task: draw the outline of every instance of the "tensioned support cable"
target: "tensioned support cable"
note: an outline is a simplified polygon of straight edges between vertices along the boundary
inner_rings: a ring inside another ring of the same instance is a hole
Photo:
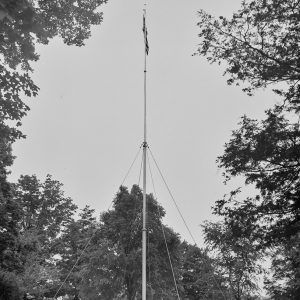
[[[160,220],[160,224],[163,236],[166,249],[170,266],[172,274],[174,284],[178,300],[180,300],[180,298],[176,280],[175,274],[171,258],[169,249],[167,243],[167,241],[164,228],[162,223],[161,220]],[[148,158],[148,162],[149,170],[153,188],[154,193],[156,200],[157,198],[158,200],[156,191],[153,177],[150,163],[149,156]],[[159,219],[162,219],[158,208],[157,206],[157,210],[159,215]]]
[[[128,170],[121,184],[121,186],[123,185],[127,178],[135,162],[138,157],[139,154],[141,150],[143,145],[142,144],[139,148],[138,152],[136,154],[133,161]]]
[[[75,262],[71,269],[67,275],[64,280],[59,287],[53,298],[54,299],[56,299],[60,291],[70,276],[82,257],[91,241],[98,229],[99,228],[95,228],[95,229],[88,240],[84,247],[79,256]],[[120,186],[122,186],[126,180],[139,154],[143,145],[142,144],[139,148],[139,149],[134,158],[134,159],[129,168]],[[110,209],[113,202],[113,200],[112,200],[109,205],[107,210],[109,210]]]
[[[60,291],[66,282],[69,277],[72,273],[75,267],[76,267],[84,253],[86,249],[90,243],[95,234],[98,229],[99,228],[95,229],[91,236],[85,245],[85,246],[71,269],[67,275],[62,283],[54,296],[54,298],[55,300],[57,296]]]
[[[189,233],[191,238],[196,246],[196,244],[197,244],[194,237],[185,220],[174,197],[163,175],[161,170],[160,169],[156,160],[151,150],[148,145],[148,147],[149,151],[154,162],[165,185],[172,200],[183,222],[186,228]]]
[[[149,151],[153,160],[160,175],[165,185],[174,204],[181,218],[195,245],[197,245],[197,244],[194,237],[191,232],[184,218],[170,189],[163,175],[153,154],[151,150],[148,145],[148,147]],[[215,277],[215,275],[212,269],[212,277],[222,296],[225,300],[227,299],[222,289],[220,284]],[[207,264],[205,260],[203,260],[204,265],[205,263],[209,268],[211,267]]]

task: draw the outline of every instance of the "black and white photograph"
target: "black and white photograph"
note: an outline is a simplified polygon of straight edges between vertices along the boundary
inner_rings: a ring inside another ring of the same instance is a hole
[[[300,300],[300,0],[0,0],[0,300]]]

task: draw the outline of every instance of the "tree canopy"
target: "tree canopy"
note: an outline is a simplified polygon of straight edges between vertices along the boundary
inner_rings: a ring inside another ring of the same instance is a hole
[[[142,192],[138,186],[133,186],[130,192],[126,188],[121,187],[114,201],[112,210],[105,212],[101,215],[99,231],[97,234],[97,239],[101,246],[97,246],[95,251],[92,255],[91,264],[86,270],[84,277],[86,281],[90,281],[89,277],[96,278],[103,278],[100,282],[96,279],[97,292],[101,294],[103,299],[112,299],[111,290],[111,285],[114,284],[114,298],[118,295],[126,295],[128,299],[134,299],[139,294],[141,289],[142,235]],[[162,231],[163,226],[170,255],[175,267],[177,266],[179,259],[179,250],[180,240],[178,235],[171,229],[161,224],[165,212],[150,193],[147,197],[148,214],[147,215],[148,239],[148,280],[150,283],[148,294],[155,290],[155,299],[159,299],[164,296],[170,296],[174,291],[174,285],[163,236]],[[96,260],[98,267],[94,268]],[[101,241],[105,241],[104,245]]]
[[[244,116],[240,124],[240,128],[233,132],[231,140],[226,144],[224,153],[219,159],[219,166],[225,169],[228,176],[234,176],[243,175],[247,184],[254,184],[261,194],[248,200],[244,204],[241,210],[247,211],[247,215],[239,216],[245,218],[252,218],[252,224],[259,224],[260,233],[264,235],[264,240],[267,245],[273,245],[279,242],[285,242],[299,231],[300,213],[300,204],[299,200],[300,192],[300,183],[299,179],[300,167],[299,157],[300,149],[300,137],[299,124],[290,122],[280,114],[269,109],[266,119],[260,122],[251,119]],[[224,213],[224,202],[222,200],[217,203],[217,208],[219,213]],[[230,214],[232,209],[228,208],[226,215]],[[232,202],[236,197],[232,197]],[[232,210],[237,210],[236,206]]]
[[[0,103],[1,110],[0,115],[1,135],[12,142],[23,135],[18,128],[21,124],[21,120],[30,108],[24,101],[24,97],[29,97],[36,96],[38,92],[38,88],[31,78],[31,73],[33,70],[31,63],[38,60],[39,56],[36,50],[36,44],[48,44],[51,39],[57,36],[61,38],[65,44],[70,45],[83,46],[85,40],[91,36],[91,25],[98,25],[103,21],[103,16],[99,9],[101,5],[107,2],[107,0],[72,1],[14,0],[1,0],[0,5]],[[5,123],[6,120],[14,121],[14,126],[10,128]]]
[[[28,291],[34,291],[38,294],[43,292],[45,277],[39,275],[40,281],[36,281],[36,274],[47,274],[55,281],[55,270],[47,263],[41,263],[51,260],[53,242],[62,229],[70,219],[75,206],[70,199],[64,198],[61,189],[61,184],[48,177],[43,185],[35,176],[23,176],[17,185],[10,184],[7,179],[9,172],[8,168],[12,165],[14,159],[11,148],[13,142],[24,136],[20,130],[21,121],[30,108],[25,102],[25,98],[36,96],[39,90],[36,84],[31,80],[32,64],[40,58],[36,50],[36,44],[48,44],[50,40],[56,36],[62,38],[65,44],[70,45],[82,46],[91,33],[91,26],[100,24],[102,20],[102,14],[98,9],[106,0],[75,1],[0,0],[0,7],[0,221],[0,278],[1,297],[5,299],[18,299],[22,293],[23,287]],[[41,287],[40,292],[35,291],[38,285]]]
[[[208,61],[224,66],[228,84],[243,85],[243,90],[251,96],[256,89],[269,87],[282,98],[282,102],[267,110],[265,117],[262,121],[243,116],[237,129],[233,131],[230,141],[225,144],[224,152],[217,160],[218,166],[224,170],[225,183],[233,177],[243,176],[246,184],[256,187],[251,197],[243,197],[243,188],[238,188],[214,203],[213,213],[223,218],[221,225],[212,222],[205,230],[207,243],[213,245],[215,250],[226,245],[226,239],[221,239],[217,244],[212,231],[217,229],[219,236],[223,236],[224,230],[232,235],[231,241],[245,246],[249,240],[254,248],[248,253],[255,253],[270,257],[272,262],[272,271],[265,283],[272,299],[298,299],[300,287],[299,282],[300,271],[299,258],[299,243],[300,221],[299,181],[300,171],[300,142],[299,119],[300,88],[299,84],[300,74],[299,46],[300,6],[298,0],[279,1],[275,0],[259,0],[255,1],[242,1],[241,8],[230,18],[221,17],[216,18],[203,11],[199,11],[200,43],[197,54],[207,57]],[[256,259],[252,256],[251,263],[255,263]],[[227,252],[221,251],[220,256]],[[240,238],[245,241],[240,243]]]
[[[235,227],[225,222],[207,222],[203,225],[205,237],[205,242],[209,245],[208,249],[216,251],[216,265],[228,290],[230,295],[236,300],[240,300],[244,298],[253,296],[258,290],[257,279],[257,275],[261,274],[262,270],[260,266],[260,260],[262,257],[262,253],[257,250],[256,241],[251,232],[244,233],[238,232],[242,225],[236,226]]]
[[[129,191],[125,186],[120,188],[114,199],[112,208],[102,213],[98,221],[94,214],[94,210],[87,206],[76,214],[77,207],[70,198],[64,195],[62,184],[48,175],[43,183],[34,175],[25,175],[15,184],[11,185],[9,205],[1,207],[1,214],[6,217],[1,219],[0,288],[4,299],[21,300],[26,292],[40,300],[44,297],[67,296],[76,299],[122,299],[141,299],[142,227],[142,205],[143,195],[141,189],[135,185]],[[147,219],[147,249],[147,279],[148,283],[147,294],[149,299],[177,299],[176,292],[169,259],[170,255],[176,282],[180,297],[191,299],[223,299],[222,293],[226,293],[227,289],[223,276],[209,256],[207,251],[181,241],[179,234],[163,223],[164,209],[150,193],[147,197],[148,214]]]
[[[206,57],[209,62],[214,63],[225,63],[225,74],[229,77],[228,84],[236,84],[245,83],[243,90],[252,95],[253,90],[259,88],[269,86],[273,87],[274,91],[283,96],[290,109],[299,110],[299,106],[300,86],[299,82],[300,76],[300,63],[299,59],[300,55],[299,45],[300,33],[300,12],[298,0],[289,0],[285,1],[275,0],[258,0],[256,1],[242,1],[241,9],[233,15],[231,19],[223,17],[216,18],[201,10],[199,13],[199,20],[198,25],[201,30],[199,34],[201,41],[197,53]]]

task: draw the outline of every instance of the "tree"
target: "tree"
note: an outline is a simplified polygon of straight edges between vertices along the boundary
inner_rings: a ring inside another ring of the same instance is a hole
[[[200,20],[197,25],[202,29],[199,35],[202,39],[197,53],[206,57],[212,63],[226,63],[225,74],[229,75],[228,84],[234,84],[247,83],[243,89],[250,95],[254,89],[269,86],[274,86],[274,91],[284,97],[284,99],[289,108],[299,111],[300,97],[300,86],[299,82],[300,76],[300,58],[299,43],[300,36],[299,23],[300,19],[299,0],[293,0],[281,1],[279,0],[259,0],[255,1],[242,1],[241,9],[229,19],[222,17],[216,19],[202,10],[199,13]],[[275,84],[279,83],[284,87],[279,89]]]
[[[208,248],[216,252],[217,265],[220,269],[220,272],[225,280],[230,293],[236,300],[240,300],[244,297],[250,297],[258,288],[255,279],[255,275],[260,274],[262,270],[258,263],[262,257],[261,253],[257,251],[256,242],[251,233],[246,234],[240,231],[241,223],[236,226],[231,226],[227,224],[219,222],[215,223],[211,222],[206,222],[203,227],[205,236],[205,242],[210,247]]]
[[[22,216],[18,201],[12,197],[12,187],[7,180],[8,172],[7,168],[11,166],[14,158],[11,151],[11,146],[14,141],[25,136],[20,132],[21,120],[26,114],[30,107],[22,100],[25,96],[29,97],[38,95],[38,88],[30,77],[32,71],[31,62],[37,61],[39,57],[34,47],[38,43],[47,44],[51,38],[59,35],[67,45],[82,46],[90,34],[91,25],[99,25],[102,21],[102,13],[96,10],[107,0],[74,1],[13,0],[0,0],[0,7],[0,131],[0,245],[0,289],[6,290],[7,284],[17,277],[15,272],[19,272],[22,267],[18,251],[20,218],[24,224],[22,229],[28,236],[28,231],[31,231],[31,242],[39,235],[35,243],[40,241],[42,236],[50,241],[59,230],[60,223],[59,218],[55,218],[55,222],[51,224],[49,235],[41,234],[43,230],[48,229],[46,224],[38,224],[28,218],[37,216],[39,210],[46,212],[40,207],[34,208],[37,203],[30,205],[34,212],[27,211]],[[38,218],[41,220],[52,221],[45,215]],[[5,299],[12,299],[16,296],[6,294]],[[26,227],[25,222],[32,223],[30,229]],[[15,286],[19,287],[15,281],[8,290]],[[29,246],[22,243],[23,250]],[[48,245],[43,244],[44,250]],[[45,194],[45,198],[51,199]],[[46,193],[46,182],[44,188]],[[18,295],[18,290],[14,295]]]
[[[3,139],[0,139],[0,266],[3,267],[4,260],[8,264],[7,254],[12,252],[15,244],[15,239],[17,235],[17,228],[18,220],[20,217],[20,210],[18,204],[14,200],[12,196],[12,190],[11,186],[7,180],[7,176],[9,172],[7,171],[7,167],[11,166],[13,161],[13,156],[12,156],[10,143],[6,137],[4,132],[8,131],[6,127],[3,128],[0,123],[0,134],[4,133],[3,134]]]
[[[240,124],[240,128],[233,132],[231,140],[225,146],[225,150],[223,155],[219,157],[219,167],[224,168],[228,179],[232,176],[244,175],[246,184],[254,184],[259,191],[261,195],[248,200],[241,206],[236,205],[234,208],[228,208],[226,214],[225,213],[226,200],[217,201],[217,210],[220,214],[230,215],[234,210],[237,214],[244,210],[243,218],[252,218],[252,224],[260,224],[259,229],[265,235],[262,236],[265,246],[271,246],[288,241],[290,237],[298,233],[300,224],[300,203],[299,199],[300,195],[300,164],[299,160],[300,146],[300,138],[299,123],[289,122],[279,111],[269,110],[267,113],[267,117],[262,123],[244,116]],[[233,202],[235,197],[230,197],[227,202]]]
[[[260,122],[244,116],[237,130],[233,132],[231,140],[226,144],[224,154],[218,158],[219,167],[225,169],[225,182],[233,177],[244,176],[246,184],[253,184],[258,191],[252,196],[242,200],[239,188],[216,202],[214,213],[224,218],[223,223],[246,237],[250,231],[258,251],[273,252],[273,284],[267,284],[275,300],[278,295],[292,299],[300,298],[298,292],[300,271],[299,264],[299,252],[291,250],[298,248],[298,238],[300,230],[300,216],[299,187],[300,161],[299,111],[300,96],[299,25],[300,16],[299,1],[259,0],[255,1],[243,1],[241,9],[229,20],[221,16],[218,20],[203,11],[200,12],[200,31],[201,43],[197,53],[206,57],[212,63],[226,63],[225,75],[229,76],[228,84],[245,84],[243,90],[251,95],[256,88],[272,86],[274,92],[283,97],[283,105],[278,105],[266,112],[266,118]],[[276,286],[279,277],[292,279]]]
[[[18,203],[12,198],[10,185],[6,182],[6,178],[0,178],[0,241],[0,268],[11,272],[18,269],[19,263],[16,252],[17,250],[18,226],[18,220],[20,217],[20,209]]]
[[[71,198],[65,197],[62,188],[63,185],[48,175],[43,183],[34,175],[26,175],[21,177],[13,187],[13,199],[17,203],[20,210],[20,216],[17,221],[16,247],[18,260],[20,265],[19,269],[15,269],[20,285],[24,291],[29,292],[33,295],[37,296],[41,296],[48,293],[57,285],[58,279],[57,270],[54,259],[55,255],[59,254],[57,244],[61,235],[66,227],[73,219],[73,215],[78,207],[73,203]]]
[[[240,124],[240,128],[233,132],[231,140],[226,144],[224,154],[218,158],[219,166],[225,169],[226,180],[236,176],[244,175],[246,184],[253,184],[259,192],[259,195],[240,200],[240,190],[233,191],[229,196],[217,201],[214,209],[214,213],[223,217],[225,222],[229,226],[234,226],[239,233],[247,237],[250,231],[259,251],[271,251],[273,263],[273,277],[267,287],[273,296],[287,294],[288,299],[297,299],[299,295],[299,285],[300,267],[299,262],[300,254],[298,250],[299,243],[300,221],[300,204],[299,199],[300,183],[299,179],[300,171],[299,155],[300,151],[300,137],[299,124],[287,120],[279,108],[267,111],[267,118],[260,122],[244,116]],[[277,285],[278,278],[290,278],[282,284]]]
[[[57,261],[56,265],[59,270],[60,276],[60,282],[63,282],[71,270],[72,271],[61,290],[59,295],[65,295],[72,296],[76,299],[79,299],[80,288],[80,284],[82,280],[81,273],[80,271],[83,265],[87,262],[90,248],[86,248],[97,226],[96,219],[93,215],[95,211],[87,206],[79,212],[79,219],[69,222],[58,241],[57,246],[60,257]],[[77,263],[74,268],[75,263]]]
[[[0,299],[16,299],[20,293],[19,287],[16,281],[16,276],[15,272],[19,270],[21,266],[18,256],[17,248],[18,232],[18,222],[21,216],[21,210],[18,204],[13,197],[11,184],[7,180],[8,173],[7,168],[12,164],[13,158],[11,152],[11,147],[6,137],[0,140],[0,295]],[[7,128],[0,125],[0,133],[5,132]]]
[[[90,256],[90,262],[85,268],[83,274],[83,290],[85,299],[113,299],[119,296],[126,295],[128,300],[136,299],[135,296],[140,297],[139,290],[141,290],[141,277],[142,247],[141,243],[142,231],[142,192],[138,186],[133,186],[130,193],[125,187],[121,187],[114,201],[113,209],[103,213],[101,217],[99,230],[93,240],[93,251]],[[151,294],[151,291],[155,291],[154,299],[158,299],[171,296],[174,292],[174,286],[163,236],[161,228],[161,220],[165,213],[163,209],[151,195],[147,195],[148,214],[147,218],[148,230],[148,280],[149,284],[148,288],[148,298]],[[165,232],[167,244],[174,267],[177,275],[177,268],[180,241],[178,235],[171,229],[163,225]],[[91,289],[97,294],[91,294]]]
[[[102,13],[97,10],[107,0],[99,0],[81,1],[73,0],[69,1],[19,0],[1,0],[0,5],[0,78],[1,83],[0,88],[0,127],[6,128],[6,133],[11,141],[22,136],[23,136],[18,128],[21,124],[22,117],[25,116],[29,108],[22,99],[24,95],[29,97],[36,96],[38,92],[38,88],[30,78],[30,74],[33,70],[30,64],[33,61],[37,61],[39,57],[35,49],[36,43],[47,44],[51,38],[59,35],[67,45],[83,46],[85,40],[90,37],[91,33],[90,29],[92,25],[99,25],[102,21]],[[11,127],[3,125],[9,120]]]
[[[22,248],[22,252],[23,260],[22,258],[23,268],[22,272],[18,273],[18,280],[20,287],[24,294],[28,294],[35,297],[35,299],[43,299],[46,297],[52,296],[57,289],[60,283],[59,276],[59,271],[55,265],[55,261],[53,259],[49,260],[40,252],[38,247],[36,248],[31,248],[29,252],[27,249],[26,257],[24,257],[24,248]],[[24,241],[26,237],[21,236],[21,240],[22,240],[21,244],[24,245],[24,244],[29,245],[28,241]]]
[[[282,300],[287,299],[298,299],[300,295],[299,277],[300,259],[299,251],[300,247],[300,235],[294,237],[284,245],[274,248],[271,254],[273,258],[271,268],[273,275],[271,278],[266,278],[265,280],[266,288],[273,299],[278,299]]]
[[[35,175],[26,175],[20,177],[17,184],[15,186],[15,197],[22,209],[23,214],[19,224],[21,234],[33,232],[37,234],[39,240],[43,245],[45,251],[51,251],[54,242],[62,232],[63,229],[71,222],[77,207],[69,197],[65,197],[62,189],[63,184],[58,181],[52,179],[51,175],[47,175],[45,180],[42,184]]]
[[[224,285],[224,278],[217,273],[214,265],[214,261],[207,255],[207,250],[203,250],[199,248],[195,245],[191,245],[184,241],[181,245],[181,256],[182,260],[180,266],[181,271],[180,276],[180,285],[183,291],[184,295],[183,299],[196,300],[204,299],[219,300],[224,299],[224,295],[228,293]]]

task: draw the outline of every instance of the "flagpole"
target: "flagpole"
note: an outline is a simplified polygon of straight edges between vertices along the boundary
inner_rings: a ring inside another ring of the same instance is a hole
[[[146,290],[147,286],[146,269],[146,264],[147,256],[146,258],[147,248],[147,222],[146,217],[147,219],[146,202],[146,178],[147,144],[147,114],[146,116],[147,111],[146,85],[147,65],[148,43],[147,39],[146,16],[146,3],[143,16],[143,23],[144,41],[145,45],[144,64],[144,130],[143,153],[143,218],[142,241],[142,300],[146,300]]]

